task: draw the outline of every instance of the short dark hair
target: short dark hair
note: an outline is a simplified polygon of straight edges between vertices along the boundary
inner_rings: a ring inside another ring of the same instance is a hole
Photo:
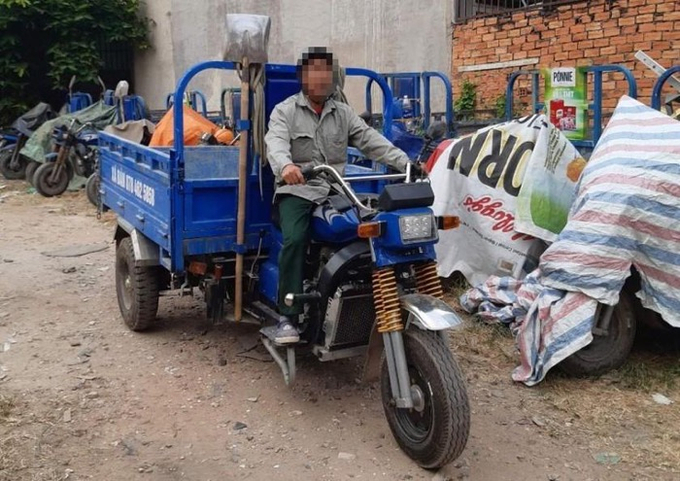
[[[301,68],[310,64],[312,60],[324,60],[327,66],[333,66],[333,54],[324,47],[310,47],[307,52],[303,52],[302,58],[298,60],[298,67]]]

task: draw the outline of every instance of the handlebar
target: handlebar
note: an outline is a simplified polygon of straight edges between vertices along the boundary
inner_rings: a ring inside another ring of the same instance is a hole
[[[314,167],[316,167],[312,165],[308,165],[301,169],[301,173],[306,182],[315,176]]]
[[[369,213],[375,212],[374,210],[364,205],[358,198],[347,182],[343,179],[336,169],[327,165],[319,165],[315,166],[307,166],[301,170],[306,181],[317,176],[322,173],[329,175],[340,186],[342,190],[356,207]]]
[[[72,133],[72,135],[76,136],[80,133],[87,128],[92,128],[90,129],[96,130],[92,122],[87,122],[80,126],[78,129],[74,130],[74,125],[77,121],[77,118],[72,118],[69,125],[66,127],[68,132]],[[53,132],[61,130],[66,126],[62,125],[61,127],[54,127]]]
[[[76,135],[80,133],[84,130],[89,127],[93,129],[94,129],[94,125],[90,122],[88,122],[84,124],[73,133]]]
[[[103,96],[106,90],[106,86],[104,82],[100,76],[97,77],[98,82],[102,89],[102,96]]]

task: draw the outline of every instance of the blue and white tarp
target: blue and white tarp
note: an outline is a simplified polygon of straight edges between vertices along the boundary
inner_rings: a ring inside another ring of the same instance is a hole
[[[577,196],[564,229],[555,241],[541,257],[539,267],[523,281],[494,277],[462,297],[461,302],[470,312],[480,310],[483,318],[513,323],[521,356],[521,365],[513,372],[513,379],[532,385],[541,381],[550,368],[592,342],[592,329],[597,303],[615,305],[632,266],[640,273],[641,291],[637,294],[644,306],[657,312],[672,326],[680,328],[680,123],[628,97],[623,97],[617,107],[580,179]]]

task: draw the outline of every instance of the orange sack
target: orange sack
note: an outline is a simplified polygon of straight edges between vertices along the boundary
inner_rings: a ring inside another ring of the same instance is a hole
[[[198,145],[202,134],[206,132],[213,134],[220,128],[216,125],[202,116],[194,110],[183,104],[184,132],[184,143],[188,146]],[[149,145],[151,147],[166,147],[173,146],[174,136],[173,105],[157,124]]]

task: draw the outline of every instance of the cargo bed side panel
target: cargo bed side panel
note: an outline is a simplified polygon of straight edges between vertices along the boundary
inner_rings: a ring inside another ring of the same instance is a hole
[[[109,134],[101,133],[100,138],[101,187],[103,204],[112,210],[120,217],[124,219],[161,248],[161,258],[168,258],[171,246],[171,223],[172,217],[170,185],[170,153],[139,145]]]

